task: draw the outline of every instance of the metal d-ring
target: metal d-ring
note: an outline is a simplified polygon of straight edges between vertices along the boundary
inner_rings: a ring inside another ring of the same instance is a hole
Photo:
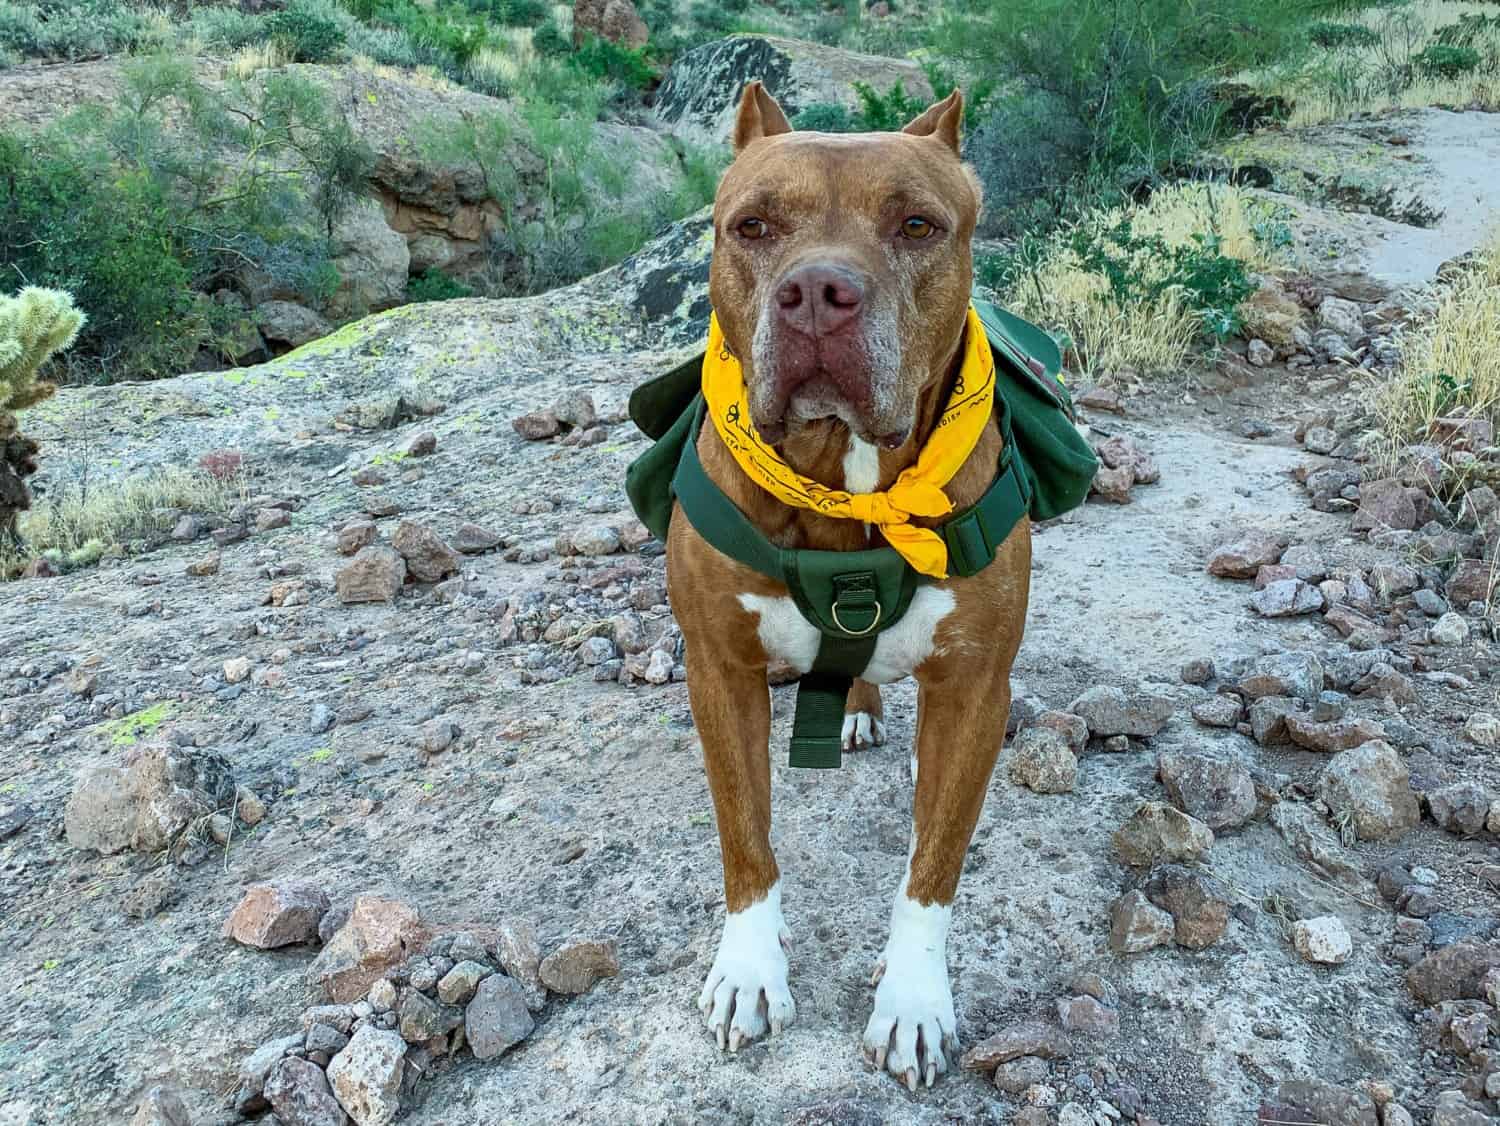
[[[840,621],[837,600],[831,606],[831,615],[838,628],[848,635],[857,637],[867,635],[877,627],[881,619],[882,613],[882,604],[878,600],[874,602],[875,615],[870,625],[862,630],[854,630],[847,627]]]

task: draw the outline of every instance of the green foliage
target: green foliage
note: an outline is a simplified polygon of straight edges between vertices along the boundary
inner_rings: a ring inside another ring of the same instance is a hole
[[[1201,318],[1203,336],[1221,341],[1239,330],[1241,322],[1236,308],[1258,288],[1241,260],[1221,253],[1222,241],[1217,233],[1194,232],[1186,245],[1171,245],[1159,234],[1145,236],[1135,233],[1131,217],[1123,216],[1108,225],[1101,221],[1080,223],[1069,233],[1067,244],[1085,271],[1105,277],[1112,298],[1121,306],[1156,303],[1171,289],[1181,294],[1187,306]],[[1155,268],[1148,273],[1140,269],[1140,262],[1149,259]]]
[[[648,58],[646,49],[632,49],[594,35],[585,35],[577,50],[571,55],[570,63],[582,74],[590,78],[612,80],[630,89],[641,90],[656,80],[658,76]]]
[[[847,107],[839,103],[811,103],[793,117],[791,123],[795,129],[828,133],[845,133],[858,131],[860,126],[853,112]]]
[[[34,0],[27,2],[0,1],[0,51],[7,51],[23,58],[64,59],[83,59],[110,53],[146,50],[161,45],[162,25],[152,20],[147,12],[112,0]]]
[[[424,271],[410,280],[407,289],[408,300],[412,303],[420,303],[465,298],[473,295],[475,289],[453,278],[440,269],[434,267]]]
[[[1458,46],[1435,43],[1426,47],[1414,57],[1413,62],[1418,73],[1430,77],[1453,79],[1476,70],[1482,61],[1479,50],[1469,46]]]
[[[321,7],[307,0],[293,0],[285,9],[273,13],[266,19],[266,26],[271,36],[285,43],[293,61],[307,63],[325,62],[335,57],[345,43],[346,35],[344,28]]]
[[[861,105],[856,118],[860,131],[885,132],[897,131],[927,108],[927,104],[907,94],[902,83],[898,80],[883,95],[868,84],[857,81],[852,84]]]
[[[532,44],[535,50],[546,57],[560,58],[571,54],[572,47],[568,37],[564,35],[555,20],[547,19],[533,32]]]
[[[1373,29],[1360,24],[1337,23],[1325,21],[1316,21],[1308,27],[1308,37],[1313,44],[1326,50],[1335,50],[1343,48],[1361,48],[1374,46],[1379,43],[1379,35]]]
[[[1447,46],[1472,47],[1486,40],[1500,39],[1500,12],[1494,15],[1482,14],[1462,15],[1456,23],[1448,25],[1438,30],[1434,37],[1436,43]]]
[[[966,131],[974,131],[987,116],[997,87],[993,79],[978,79],[970,83],[964,91],[964,126]],[[952,72],[940,63],[929,60],[921,65],[937,100],[947,97],[959,84]]]

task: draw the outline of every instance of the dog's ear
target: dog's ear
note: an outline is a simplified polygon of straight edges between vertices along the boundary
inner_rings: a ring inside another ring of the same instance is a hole
[[[791,132],[792,127],[780,105],[765,89],[761,81],[754,80],[746,83],[738,110],[733,139],[734,151],[738,153],[755,140]]]
[[[949,146],[956,155],[960,152],[961,135],[964,105],[962,93],[956,87],[947,97],[935,103],[902,129],[903,133],[918,136],[934,136]]]

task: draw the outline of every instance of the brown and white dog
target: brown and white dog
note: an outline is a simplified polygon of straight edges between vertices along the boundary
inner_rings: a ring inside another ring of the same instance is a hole
[[[956,91],[896,133],[837,135],[793,131],[778,103],[756,81],[744,90],[734,134],[735,157],[716,193],[710,296],[731,351],[742,361],[754,424],[796,471],[830,486],[861,493],[887,488],[927,441],[957,372],[972,280],[971,239],[981,202],[977,180],[959,157],[962,99]],[[854,684],[843,729],[846,749],[884,742],[879,685],[914,674],[919,686],[913,835],[907,869],[894,898],[889,937],[875,972],[874,1006],[862,1039],[866,1057],[916,1090],[955,1063],[957,1027],[945,956],[952,899],[1004,734],[1010,699],[1009,672],[1024,630],[1030,567],[1030,523],[1023,518],[979,575],[921,586],[903,620],[881,634],[865,679]],[[727,914],[720,945],[698,1002],[721,1046],[731,1050],[794,1021],[779,872],[771,847],[768,662],[776,657],[806,672],[820,640],[781,585],[713,550],[679,512],[672,521],[667,549],[669,597],[685,638],[691,709],[700,734],[721,843]],[[712,425],[705,425],[696,445],[707,474],[767,537],[785,547],[846,550],[869,547],[868,526],[785,506],[742,473]],[[1002,439],[993,418],[976,448],[945,490],[958,510],[975,503],[994,478]]]

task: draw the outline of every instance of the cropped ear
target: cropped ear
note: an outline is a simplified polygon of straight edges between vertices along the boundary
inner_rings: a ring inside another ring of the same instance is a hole
[[[763,138],[791,132],[792,127],[780,105],[765,89],[761,81],[755,80],[746,83],[739,106],[733,137],[733,147],[737,154],[752,142]]]
[[[964,105],[962,94],[955,88],[947,97],[935,103],[902,129],[903,133],[918,136],[934,136],[949,146],[956,155],[960,152],[960,147]]]

